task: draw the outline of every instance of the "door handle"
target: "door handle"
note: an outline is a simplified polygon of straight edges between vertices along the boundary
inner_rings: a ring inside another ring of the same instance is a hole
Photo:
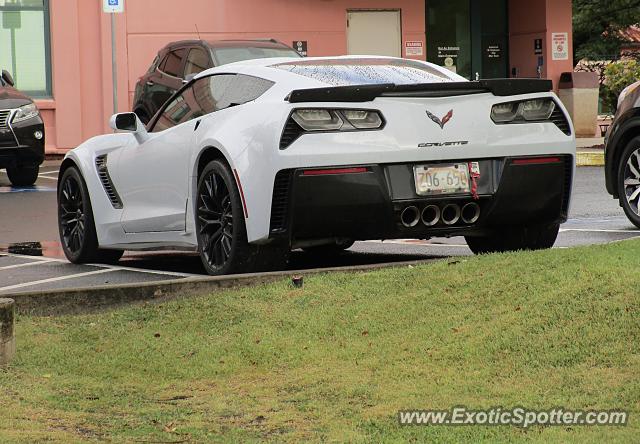
[[[152,81],[147,81],[146,84],[148,86],[153,86],[156,84]]]

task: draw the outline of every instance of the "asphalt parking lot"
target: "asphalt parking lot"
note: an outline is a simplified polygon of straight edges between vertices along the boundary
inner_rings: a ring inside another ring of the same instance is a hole
[[[72,265],[65,260],[59,245],[56,220],[56,184],[59,161],[47,161],[41,169],[40,177],[35,187],[12,188],[4,172],[0,173],[0,295],[35,291],[169,280],[201,276],[205,274],[197,255],[192,253],[176,252],[142,253],[128,252],[117,266],[99,264],[85,265]],[[578,169],[570,219],[562,228],[555,248],[606,243],[640,237],[640,232],[629,223],[616,202],[607,195],[604,189],[603,169],[599,167],[583,167]],[[300,251],[293,252],[290,266],[292,270],[412,261],[422,261],[471,254],[462,237],[424,241],[407,240],[359,242],[342,255],[331,259],[320,259]]]

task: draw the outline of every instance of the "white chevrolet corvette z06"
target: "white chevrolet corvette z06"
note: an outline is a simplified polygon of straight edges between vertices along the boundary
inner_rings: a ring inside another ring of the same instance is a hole
[[[551,81],[525,79],[468,81],[431,63],[394,58],[347,56],[334,58],[264,59],[235,63],[202,72],[169,99],[145,128],[133,113],[115,114],[110,125],[118,133],[94,137],[68,153],[61,167],[58,188],[59,230],[66,257],[75,263],[119,260],[122,251],[179,248],[198,250],[208,274],[245,272],[282,266],[292,248],[326,254],[343,250],[359,240],[464,236],[475,253],[550,248],[568,214],[575,161],[575,137],[565,109],[552,91]]]

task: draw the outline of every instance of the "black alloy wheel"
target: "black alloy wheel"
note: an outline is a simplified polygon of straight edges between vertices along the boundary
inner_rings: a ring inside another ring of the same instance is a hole
[[[198,195],[198,210],[199,230],[202,240],[204,260],[214,269],[222,269],[228,261],[232,252],[234,228],[233,224],[234,218],[231,197],[228,186],[221,175],[214,171],[209,171],[203,179]]]
[[[218,275],[264,271],[286,267],[289,254],[288,244],[254,245],[248,244],[244,209],[235,179],[229,167],[220,160],[214,160],[207,164],[200,175],[198,182],[196,202],[196,227],[201,260],[208,274]]]
[[[85,182],[76,167],[70,167],[64,171],[60,180],[58,190],[58,222],[61,244],[66,257],[71,263],[85,263],[89,262],[116,263],[123,255],[123,250],[111,250],[99,249],[92,208]]]
[[[59,202],[59,215],[61,239],[65,248],[74,256],[80,254],[85,241],[86,225],[86,220],[85,207],[81,188],[76,177],[69,175],[63,182],[61,186]]]
[[[626,147],[622,155],[618,170],[618,186],[619,202],[627,217],[635,226],[640,228],[640,136],[631,140]]]
[[[199,249],[202,262],[207,272],[212,275],[247,272],[252,271],[252,263],[257,252],[257,248],[248,244],[247,239],[244,212],[240,196],[231,171],[224,163],[215,159],[206,166],[200,176],[198,183],[196,203],[196,224]]]

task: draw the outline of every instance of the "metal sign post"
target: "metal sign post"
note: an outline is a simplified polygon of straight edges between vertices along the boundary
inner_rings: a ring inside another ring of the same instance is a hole
[[[103,0],[103,11],[111,15],[110,19],[111,23],[111,35],[112,57],[112,70],[113,92],[113,100],[114,114],[118,112],[118,104],[117,91],[118,87],[117,80],[117,71],[116,48],[115,13],[124,13],[124,0]]]

